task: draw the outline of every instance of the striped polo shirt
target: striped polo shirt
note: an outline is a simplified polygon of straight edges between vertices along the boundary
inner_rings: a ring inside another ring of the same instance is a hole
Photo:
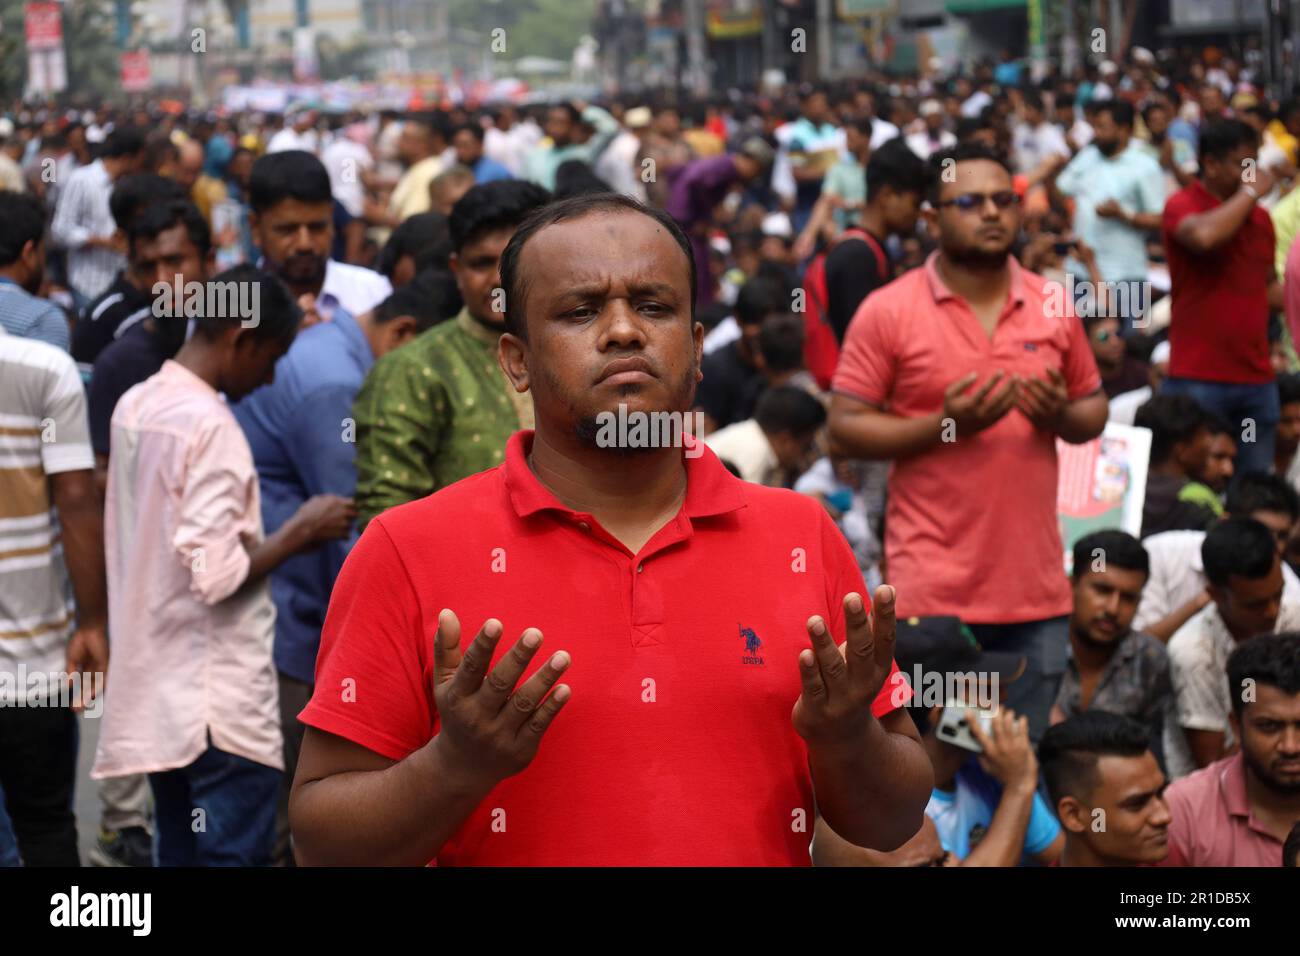
[[[43,342],[9,335],[0,328],[0,674],[12,675],[0,683],[0,694],[12,701],[15,687],[26,686],[18,677],[20,664],[27,672],[60,673],[65,669],[65,648],[74,628],[73,599],[47,479],[54,474],[94,468],[84,390],[72,358],[65,351]]]

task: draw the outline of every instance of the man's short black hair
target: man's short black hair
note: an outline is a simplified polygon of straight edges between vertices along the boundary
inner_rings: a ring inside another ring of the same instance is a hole
[[[254,289],[256,297],[254,315],[251,319],[238,315],[234,309],[215,310],[220,314],[210,314],[206,308],[195,319],[197,333],[210,340],[218,338],[226,328],[248,323],[255,338],[266,340],[291,341],[296,333],[302,317],[302,312],[287,286],[274,274],[245,263],[228,269],[209,280],[208,286],[226,286],[233,283],[247,296]]]
[[[1093,532],[1082,537],[1074,544],[1072,577],[1076,580],[1092,570],[1094,562],[1100,557],[1106,568],[1115,567],[1123,570],[1140,571],[1144,577],[1149,577],[1150,570],[1149,555],[1140,541],[1131,534],[1119,530],[1109,529]]]
[[[1280,404],[1285,405],[1300,402],[1300,373],[1289,372],[1277,376],[1277,382]]]
[[[430,267],[446,267],[451,250],[450,234],[448,217],[436,211],[430,211],[413,215],[404,220],[393,230],[384,246],[380,251],[375,264],[376,270],[391,279],[398,263],[404,257],[409,256],[413,259],[417,272]]]
[[[1233,710],[1240,716],[1248,702],[1243,691],[1248,686],[1256,688],[1262,685],[1270,686],[1289,696],[1300,694],[1300,631],[1285,631],[1280,633],[1259,635],[1239,643],[1229,656],[1226,667]]]
[[[980,160],[993,162],[1001,166],[1011,176],[1013,172],[1006,158],[996,150],[977,140],[973,141],[968,140],[959,142],[955,146],[937,153],[930,160],[932,171],[930,179],[928,199],[932,206],[939,201],[944,180],[943,175],[946,169],[951,168],[955,171],[956,165],[962,162]]]
[[[1300,516],[1300,497],[1290,482],[1281,476],[1263,472],[1248,472],[1238,476],[1228,492],[1225,503],[1225,509],[1230,515],[1245,517],[1263,511],[1288,514],[1293,524]]]
[[[45,213],[40,201],[30,194],[0,191],[0,266],[9,266],[20,258],[23,248],[30,240],[39,243],[43,239],[45,228]]]
[[[1151,465],[1160,465],[1166,462],[1173,453],[1176,445],[1193,439],[1198,431],[1207,427],[1207,416],[1203,407],[1190,396],[1181,394],[1173,395],[1155,395],[1140,407],[1133,418],[1135,426],[1149,429],[1152,433],[1150,459]]]
[[[1233,516],[1214,524],[1207,532],[1201,547],[1203,567],[1208,581],[1219,587],[1228,587],[1230,575],[1256,580],[1263,578],[1269,574],[1277,560],[1277,542],[1272,532],[1259,521],[1243,516]]]
[[[131,224],[147,207],[162,202],[185,199],[185,191],[175,180],[152,173],[138,173],[119,178],[114,184],[109,201],[110,212],[118,229],[128,233]]]
[[[1294,868],[1300,865],[1300,821],[1297,821],[1290,831],[1283,845],[1283,853],[1282,866]]]
[[[165,133],[158,132],[147,136],[145,143],[142,164],[144,169],[148,172],[155,172],[167,162],[176,162],[179,158],[179,148]]]
[[[787,385],[768,388],[761,394],[753,416],[764,432],[775,434],[787,433],[800,438],[813,434],[826,422],[827,414],[823,404],[802,388]]]
[[[481,143],[485,141],[485,130],[478,122],[467,122],[457,126],[453,132],[453,136],[462,131],[468,131],[477,140]]]
[[[1112,99],[1100,101],[1096,106],[1094,115],[1102,113],[1107,113],[1115,124],[1122,127],[1132,127],[1134,123],[1134,110],[1132,105],[1124,99]]]
[[[396,290],[374,310],[374,319],[377,324],[381,325],[403,316],[409,316],[415,320],[418,332],[423,332],[444,318],[440,313],[438,301],[420,281],[413,282]]]
[[[868,203],[876,198],[885,186],[897,193],[915,193],[919,199],[925,199],[930,187],[931,167],[908,147],[902,137],[896,137],[872,152],[867,164],[866,177]]]
[[[1146,727],[1129,717],[1091,708],[1050,727],[1045,731],[1038,748],[1039,763],[1054,810],[1066,795],[1085,802],[1090,800],[1098,784],[1097,764],[1103,756],[1140,757],[1149,750],[1149,735]]]
[[[136,127],[129,124],[123,124],[115,127],[106,137],[102,147],[100,155],[104,158],[115,158],[140,154],[145,148],[145,135]]]
[[[1251,126],[1239,120],[1233,119],[1214,119],[1205,125],[1200,132],[1198,146],[1198,162],[1203,168],[1206,160],[1210,158],[1221,160],[1240,147],[1247,146],[1254,148],[1259,143],[1259,135]]]
[[[333,198],[328,173],[319,159],[311,153],[301,150],[287,150],[264,155],[255,162],[250,173],[248,192],[251,210],[259,214],[289,199],[308,204],[331,203]]]
[[[405,122],[421,127],[434,138],[439,138],[445,141],[450,138],[451,125],[446,113],[439,111],[423,111],[409,114],[406,118]]]
[[[550,200],[550,195],[544,188],[528,181],[511,179],[479,184],[470,188],[453,206],[449,220],[449,230],[452,248],[459,253],[471,242],[485,234],[505,229],[516,228]]]
[[[1235,432],[1229,423],[1223,416],[1212,410],[1205,409],[1205,424],[1212,437],[1216,437],[1220,435],[1227,435],[1233,438],[1234,444],[1236,444]]]
[[[140,211],[125,231],[132,247],[142,240],[151,239],[176,226],[183,225],[190,240],[205,258],[211,249],[211,235],[207,221],[194,203],[187,199],[174,199],[151,204]]]
[[[691,320],[693,324],[696,301],[696,265],[690,241],[679,225],[665,212],[617,192],[587,194],[553,202],[536,209],[521,223],[501,256],[499,270],[506,301],[505,323],[508,331],[524,341],[527,337],[526,321],[521,308],[527,284],[519,272],[519,261],[524,245],[539,231],[548,226],[596,213],[632,212],[648,217],[664,228],[678,245],[687,262],[690,292]],[[488,183],[474,190],[508,183]],[[456,215],[460,207],[460,202],[453,211],[453,232]]]
[[[773,314],[781,314],[788,310],[787,300],[783,297],[783,291],[777,283],[768,277],[757,276],[746,281],[738,291],[734,309],[734,317],[740,326],[759,325]]]
[[[802,317],[791,313],[769,315],[763,322],[759,336],[759,350],[763,358],[765,369],[773,373],[798,372],[804,365],[804,330]]]

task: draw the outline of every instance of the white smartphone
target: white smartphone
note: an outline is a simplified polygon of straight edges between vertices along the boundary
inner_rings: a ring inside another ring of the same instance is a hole
[[[982,729],[986,734],[990,733],[994,712],[981,709],[968,707],[956,702],[951,702],[944,707],[936,732],[939,740],[976,753],[982,753],[982,748],[971,733],[968,721],[978,720]]]

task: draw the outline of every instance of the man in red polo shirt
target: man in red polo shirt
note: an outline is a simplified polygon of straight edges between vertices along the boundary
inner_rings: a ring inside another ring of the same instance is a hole
[[[1254,161],[1259,139],[1252,128],[1237,120],[1217,120],[1206,125],[1199,137],[1200,177],[1169,198],[1164,209],[1163,231],[1172,287],[1169,376],[1161,392],[1188,395],[1229,422],[1242,437],[1235,466],[1237,475],[1272,469],[1276,426],[1281,414],[1268,340],[1269,309],[1284,310],[1283,290],[1275,275],[1273,226],[1268,212],[1256,204],[1274,185],[1268,172]]]
[[[621,196],[602,194],[550,204],[521,225],[500,260],[508,326],[498,356],[516,389],[533,394],[537,428],[511,437],[503,464],[372,520],[341,571],[326,621],[290,810],[299,861],[310,864],[707,865],[807,865],[816,816],[853,844],[889,851],[918,831],[933,776],[905,704],[911,693],[893,665],[894,590],[881,587],[872,616],[849,545],[813,499],[737,481],[708,449],[688,438],[649,448],[644,430],[609,438],[603,420],[691,410],[704,332],[694,320],[690,244],[670,218]],[[555,650],[537,654],[544,633]]]
[[[1105,425],[1108,407],[1087,337],[1063,288],[1023,269],[1009,253],[1020,227],[1019,204],[1005,160],[979,144],[966,144],[934,158],[938,169],[924,215],[940,245],[925,263],[866,298],[851,323],[833,383],[830,429],[834,450],[851,457],[892,461],[885,528],[887,564],[904,616],[956,615],[969,624],[982,647],[1024,654],[1027,672],[1013,684],[1007,705],[1028,718],[1031,738],[1037,741],[1048,725],[1049,712],[1066,664],[1071,590],[1064,573],[1057,514],[1057,437],[1079,444],[1097,436]]]

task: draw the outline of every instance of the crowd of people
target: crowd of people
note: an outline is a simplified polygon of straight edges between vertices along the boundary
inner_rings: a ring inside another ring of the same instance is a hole
[[[80,713],[100,720],[93,770],[103,815],[89,863],[114,866],[347,863],[1295,866],[1300,850],[1300,250],[1300,100],[1270,100],[1251,66],[1220,53],[1133,49],[1125,59],[1035,78],[1009,58],[948,76],[878,77],[694,100],[664,91],[585,103],[450,105],[438,111],[262,114],[149,109],[14,109],[0,126],[0,865],[80,865],[74,806]],[[1058,443],[1091,443],[1111,421],[1151,432],[1141,528],[1094,530],[1065,548],[1058,516]],[[694,416],[686,449],[603,448],[592,423],[618,405]],[[898,682],[923,672],[976,676],[936,702]],[[66,675],[107,675],[63,701]],[[543,630],[561,650],[536,658]]]

